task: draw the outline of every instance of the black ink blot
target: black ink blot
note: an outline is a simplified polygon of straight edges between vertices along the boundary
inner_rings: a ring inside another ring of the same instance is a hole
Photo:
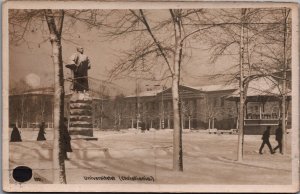
[[[13,171],[13,177],[16,181],[21,182],[25,182],[31,179],[32,177],[32,169],[26,166],[20,166],[16,167]]]

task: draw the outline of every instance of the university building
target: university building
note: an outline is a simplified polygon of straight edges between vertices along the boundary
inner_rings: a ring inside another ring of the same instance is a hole
[[[228,85],[215,85],[201,86],[200,87],[179,85],[179,90],[182,125],[182,129],[207,129],[211,128],[224,129],[238,129],[239,91],[238,84],[230,84]],[[260,134],[268,125],[275,129],[282,119],[282,112],[281,108],[282,98],[282,90],[280,84],[278,87],[278,80],[271,77],[263,77],[252,80],[248,86],[244,118],[245,133],[254,134]],[[123,121],[126,127],[136,127],[137,123],[146,128],[154,128],[158,129],[169,128],[173,128],[173,119],[172,96],[171,88],[163,90],[144,91],[134,95],[126,96],[125,114],[128,116]],[[291,128],[291,94],[290,85],[288,84],[286,103],[287,110],[286,120],[287,128]]]
[[[172,96],[171,88],[167,88],[162,90],[151,90],[139,92],[133,95],[112,97],[107,96],[102,98],[96,97],[92,97],[92,107],[93,127],[96,129],[122,129],[139,127],[160,129],[173,128],[173,119]],[[230,84],[228,85],[213,85],[194,87],[196,86],[179,85],[179,92],[182,123],[182,128],[194,130],[214,128],[221,129],[233,129],[238,128],[239,93],[238,84]],[[268,124],[275,128],[281,120],[282,115],[281,111],[282,93],[281,89],[278,85],[278,80],[271,78],[259,78],[250,82],[247,93],[247,97],[245,109],[245,124],[246,131],[260,133]],[[28,91],[21,94],[13,94],[9,96],[9,118],[10,124],[17,123],[20,128],[33,128],[43,121],[45,122],[47,127],[53,128],[53,88],[41,88]],[[291,128],[291,101],[290,86],[288,83],[287,104],[287,127]],[[65,116],[68,117],[68,108],[69,98],[66,94],[65,103]]]
[[[179,88],[180,103],[182,123],[182,128],[196,129],[219,128],[229,129],[235,127],[236,118],[235,103],[226,100],[226,96],[227,96],[236,90],[235,85],[224,86],[222,85],[216,85],[197,87],[193,87],[180,85]],[[138,120],[146,125],[146,127],[159,129],[166,128],[173,128],[173,119],[172,96],[171,88],[168,89],[142,92],[136,95],[126,96],[126,106],[127,114],[132,116],[127,119],[126,123],[134,123]]]

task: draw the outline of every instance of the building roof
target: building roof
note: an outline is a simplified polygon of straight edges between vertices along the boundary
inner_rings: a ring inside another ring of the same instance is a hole
[[[231,90],[235,90],[238,89],[238,84],[229,84],[227,85],[221,84],[217,85],[213,85],[201,86],[193,86],[181,85],[182,87],[189,88],[195,90],[206,92],[221,91]],[[171,89],[169,88],[168,88],[164,90],[160,89],[158,90],[144,91],[139,93],[138,96],[141,97],[148,97],[155,96],[162,92]],[[137,94],[133,94],[133,95],[126,96],[126,98],[135,97],[137,97]]]
[[[21,92],[9,95],[11,96],[26,95],[53,95],[54,93],[54,88],[52,87],[43,87],[45,88],[40,88],[30,89],[26,91]]]
[[[271,77],[260,77],[250,81],[247,92],[247,97],[264,96],[278,96],[282,95],[282,91],[281,90],[278,86],[278,82],[274,79]],[[230,98],[239,98],[240,92],[239,90],[235,90],[229,97]],[[288,91],[288,96],[291,91],[289,89]]]
[[[238,88],[238,84],[237,83],[234,83],[230,84],[226,84],[228,85],[220,84],[214,85],[198,86],[188,86],[188,87],[201,91],[206,92],[221,91],[230,90],[234,90]]]
[[[275,79],[270,76],[266,77],[263,77],[257,78],[251,81],[249,84],[247,92],[247,97],[255,98],[260,97],[276,98],[277,98],[282,95],[281,89],[278,87],[278,83]],[[229,100],[235,100],[239,98],[239,84],[237,83],[232,83],[230,84],[220,84],[201,86],[189,86],[185,85],[183,86],[189,88],[203,92],[211,92],[226,91],[230,91],[231,89],[232,93],[228,97]],[[138,96],[142,97],[146,97],[155,96],[162,92],[162,89],[159,90],[145,91],[139,93]],[[290,96],[291,91],[288,89],[287,96]],[[128,97],[137,97],[136,93],[135,95],[125,96]],[[167,90],[171,88],[166,89]]]
[[[155,96],[159,93],[162,92],[162,89],[157,89],[159,90],[152,90],[139,92],[138,96],[137,94],[136,94],[125,96],[127,98],[140,96],[147,97]]]

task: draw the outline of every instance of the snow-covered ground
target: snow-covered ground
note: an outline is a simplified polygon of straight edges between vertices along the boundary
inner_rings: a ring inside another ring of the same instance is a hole
[[[183,150],[184,156],[183,160],[184,172],[176,172],[172,171],[172,141],[173,135],[172,130],[151,130],[144,133],[131,129],[132,130],[109,131],[95,131],[94,134],[98,141],[72,140],[72,145],[73,151],[69,156],[70,160],[65,162],[67,181],[70,184],[75,183],[94,184],[117,183],[144,183],[152,184],[154,183],[213,184],[291,184],[291,178],[290,135],[288,135],[288,152],[285,156],[278,153],[271,155],[268,150],[266,145],[262,156],[258,152],[261,142],[261,136],[250,135],[245,137],[244,152],[244,162],[236,162],[237,152],[237,135],[230,135],[225,134],[221,135],[204,133],[195,131],[187,131],[183,133]],[[22,136],[23,142],[14,143],[10,143],[10,170],[19,165],[26,165],[33,169],[33,178],[27,183],[51,183],[52,179],[52,144],[53,134],[50,128],[46,132],[47,141],[39,142],[35,141],[37,136],[38,131],[34,130],[22,130]],[[274,135],[270,138],[273,148],[277,145]],[[115,180],[104,180],[108,177],[115,177]],[[126,176],[132,179],[132,180],[126,180]],[[133,180],[141,177],[143,180]]]

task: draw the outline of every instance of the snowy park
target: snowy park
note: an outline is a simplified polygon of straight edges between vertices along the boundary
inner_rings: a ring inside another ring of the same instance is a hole
[[[176,184],[180,183],[199,184],[235,184],[246,185],[289,184],[292,178],[291,174],[290,139],[290,134],[287,135],[287,154],[281,155],[280,153],[270,154],[266,146],[261,156],[258,151],[261,143],[261,135],[245,135],[244,148],[244,159],[241,163],[237,161],[237,144],[238,136],[233,134],[210,134],[204,130],[183,130],[183,172],[176,172],[172,170],[172,154],[173,150],[172,142],[173,134],[172,129],[157,130],[153,129],[144,132],[134,129],[126,129],[117,131],[109,130],[104,131],[98,130],[94,130],[94,137],[99,138],[95,140],[73,139],[71,142],[73,152],[68,153],[69,159],[65,161],[66,171],[66,177],[68,184],[84,183],[89,184],[110,184],[123,182],[131,184],[137,183],[148,184]],[[35,129],[20,129],[22,138],[22,142],[11,142],[9,148],[10,171],[17,166],[24,165],[33,169],[33,178],[26,184],[46,184],[52,183],[53,178],[52,165],[52,159],[53,129],[46,129],[46,141],[35,141],[39,130]],[[277,145],[274,135],[271,135],[270,140],[273,148]],[[11,183],[16,182],[10,178]],[[126,181],[126,177],[132,178]]]
[[[135,189],[130,191],[173,191],[170,187],[177,187],[176,192],[205,191],[201,188],[211,187],[213,191],[229,191],[240,192],[239,188],[253,188],[263,193],[266,186],[281,193],[286,188],[294,191],[298,177],[294,176],[296,168],[298,133],[297,111],[299,91],[296,86],[298,78],[298,58],[292,55],[298,49],[293,33],[298,31],[297,20],[292,19],[298,7],[293,5],[259,6],[222,5],[207,7],[200,4],[196,6],[176,5],[156,8],[149,2],[141,7],[103,7],[59,9],[48,8],[32,9],[11,6],[8,11],[9,47],[4,75],[9,75],[5,85],[4,114],[3,153],[4,169],[9,169],[9,176],[4,175],[6,191],[45,191],[122,191],[127,185]],[[136,190],[136,186],[148,187],[152,190]]]

